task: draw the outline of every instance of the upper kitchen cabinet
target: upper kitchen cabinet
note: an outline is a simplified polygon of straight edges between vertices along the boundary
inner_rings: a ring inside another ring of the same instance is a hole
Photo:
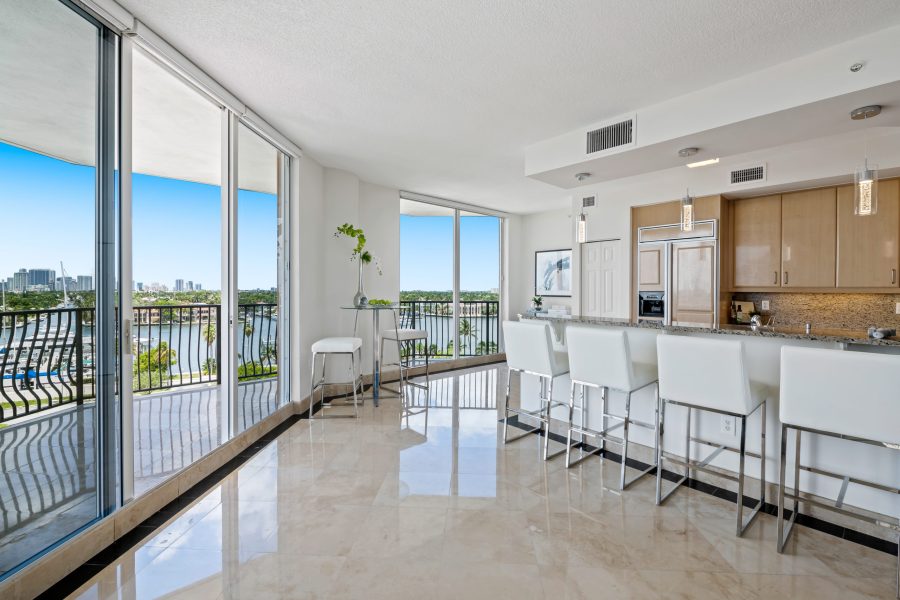
[[[836,193],[835,187],[791,193],[782,195],[781,203],[782,265],[782,288],[834,288],[836,281],[836,248],[837,226]]]
[[[754,288],[779,287],[781,283],[782,213],[782,201],[780,195],[775,195],[734,201],[732,207],[733,233],[733,283],[735,288]]]
[[[896,179],[879,182],[877,213],[869,216],[854,216],[854,191],[852,185],[837,188],[837,288],[897,288],[900,258],[900,183]]]

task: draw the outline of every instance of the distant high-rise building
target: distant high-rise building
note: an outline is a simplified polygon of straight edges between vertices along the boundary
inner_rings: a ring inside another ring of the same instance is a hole
[[[28,277],[27,286],[46,286],[46,289],[53,290],[56,282],[56,272],[52,269],[30,269],[28,272]]]
[[[92,276],[86,275],[77,275],[77,291],[89,291],[93,290],[93,280]]]
[[[193,281],[188,280],[186,284],[186,290],[189,291],[194,291],[194,285]]]
[[[175,282],[175,291],[178,292],[184,291],[184,280],[182,279],[176,279]]]
[[[143,282],[136,282],[135,285],[135,290],[138,291],[144,291],[144,286]]]
[[[66,290],[64,291],[70,292],[74,291],[78,289],[76,280],[71,277],[58,277],[55,282],[56,290],[61,291]]]
[[[200,283],[196,283],[195,285],[194,283],[194,290],[197,291],[201,291],[202,289],[202,287]]]
[[[13,274],[13,280],[12,291],[17,292],[24,292],[28,285],[28,271],[25,269],[21,269]]]

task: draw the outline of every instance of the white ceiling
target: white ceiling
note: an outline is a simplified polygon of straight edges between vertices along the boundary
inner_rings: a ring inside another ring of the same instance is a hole
[[[531,212],[568,204],[564,190],[524,177],[524,147],[546,138],[794,58],[900,22],[900,3],[896,0],[801,0],[687,0],[667,2],[636,2],[632,0],[522,0],[506,2],[394,0],[365,1],[299,0],[123,0],[119,2],[324,165],[347,169],[371,182],[513,212]]]

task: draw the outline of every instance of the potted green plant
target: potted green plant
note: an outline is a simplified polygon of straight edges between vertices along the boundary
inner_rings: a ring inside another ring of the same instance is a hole
[[[360,307],[368,304],[368,299],[363,289],[363,266],[372,263],[374,259],[371,253],[365,249],[366,239],[363,229],[354,227],[352,224],[347,223],[338,226],[334,234],[335,238],[345,236],[356,240],[356,244],[351,253],[350,260],[358,262],[358,288],[353,301],[354,307]],[[382,274],[377,262],[375,261],[379,274]]]
[[[543,298],[539,295],[535,295],[531,300],[533,306],[535,311],[540,312],[542,308],[543,302]]]

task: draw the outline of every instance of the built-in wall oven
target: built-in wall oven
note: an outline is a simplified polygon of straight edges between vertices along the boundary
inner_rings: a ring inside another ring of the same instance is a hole
[[[638,313],[640,318],[647,319],[659,319],[661,320],[665,318],[665,293],[660,291],[651,292],[649,291],[641,291],[639,295]]]

